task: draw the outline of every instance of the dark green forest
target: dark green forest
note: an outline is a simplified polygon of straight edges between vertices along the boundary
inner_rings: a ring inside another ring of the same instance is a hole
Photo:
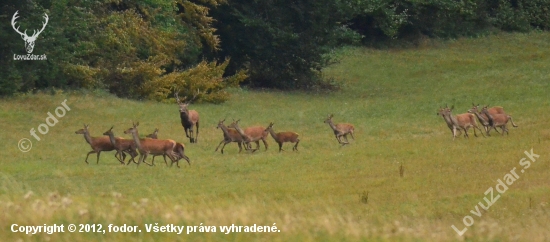
[[[141,1],[107,0],[102,1],[86,0],[4,0],[0,5],[0,97],[54,88],[65,89],[104,89],[120,97],[135,99],[165,100],[177,92],[183,95],[194,95],[199,89],[201,101],[219,103],[229,99],[225,88],[244,85],[256,88],[273,88],[286,90],[336,89],[337,84],[322,75],[322,69],[335,62],[333,51],[344,45],[389,46],[393,43],[414,43],[417,39],[472,37],[503,31],[546,31],[550,29],[550,0],[291,0],[151,0]],[[30,53],[23,39],[25,34],[31,38],[37,31],[36,44]],[[29,54],[44,60],[19,60]]]

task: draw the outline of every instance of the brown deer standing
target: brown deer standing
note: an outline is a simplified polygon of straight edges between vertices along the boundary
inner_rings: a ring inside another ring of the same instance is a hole
[[[353,132],[354,134],[354,125],[347,123],[341,123],[335,124],[332,120],[333,116],[332,114],[328,116],[328,118],[323,122],[328,124],[332,129],[336,138],[340,144],[344,145],[349,144],[349,142],[347,138],[347,136],[349,133],[354,140]],[[341,138],[344,137],[345,141],[346,142],[342,142]]]
[[[127,164],[128,165],[132,160],[135,164],[136,162],[134,158],[137,156],[136,148],[135,144],[133,140],[125,139],[119,137],[115,137],[114,134],[112,130],[114,127],[113,125],[110,129],[102,134],[108,136],[111,143],[115,148],[116,152],[115,157],[117,157],[122,164],[124,164],[125,157],[124,152],[127,152],[131,157],[131,158]],[[116,156],[119,155],[119,157]]]
[[[179,163],[177,162],[173,151],[176,146],[176,142],[172,140],[161,140],[145,138],[146,139],[140,139],[137,127],[139,124],[139,122],[123,132],[126,134],[132,134],[133,139],[140,154],[140,157],[138,161],[138,166],[142,162],[147,164],[151,166],[152,165],[145,162],[146,157],[150,154],[155,155],[166,155],[172,160],[171,166],[176,162],[179,169]]]
[[[257,150],[259,150],[260,146],[259,144],[259,140],[262,140],[264,144],[266,150],[268,149],[268,145],[266,140],[267,138],[268,132],[266,132],[264,127],[260,126],[255,126],[249,127],[244,130],[243,130],[239,127],[238,122],[241,120],[237,120],[232,123],[228,126],[227,127],[229,128],[233,128],[242,136],[246,143],[245,145],[250,149],[251,149],[250,141],[251,142],[255,142],[256,144],[256,149],[252,150],[253,152]]]
[[[185,159],[188,163],[190,166],[190,160],[184,153],[185,146],[182,143],[176,142],[176,145],[174,149],[175,156],[178,162],[182,159]],[[154,139],[158,139],[158,134],[159,130],[157,127],[153,133],[146,136],[148,138]],[[154,165],[154,158],[159,155],[153,155],[152,161],[151,164]],[[163,154],[163,156],[166,166],[167,164],[166,157],[167,156]]]
[[[220,120],[217,126],[217,128],[221,129],[222,130],[224,134],[224,138],[219,144],[215,150],[216,152],[222,143],[223,143],[222,150],[221,148],[221,152],[223,155],[223,150],[226,144],[233,142],[237,142],[239,149],[239,154],[242,150],[242,146],[243,140],[242,136],[238,133],[238,131],[234,129],[230,129],[222,123],[226,120],[224,119],[225,120]],[[245,149],[247,149],[247,147],[245,144]]]
[[[487,131],[487,135],[490,136],[489,132],[491,129],[495,129],[495,131],[497,127],[500,127],[502,131],[501,135],[505,135],[504,134],[505,131],[507,135],[509,135],[508,130],[506,126],[509,120],[511,122],[513,126],[514,127],[518,127],[513,121],[512,117],[510,115],[504,114],[491,114],[488,110],[488,106],[484,106],[481,112],[487,116],[489,120],[490,127]]]
[[[92,151],[88,152],[87,156],[85,160],[86,163],[89,164],[87,160],[90,154],[95,153],[97,153],[97,160],[96,164],[98,164],[99,160],[100,154],[102,151],[111,151],[115,149],[115,148],[110,141],[108,137],[104,136],[100,137],[91,137],[88,129],[89,125],[84,124],[84,128],[76,131],[75,134],[83,134],[85,139],[90,145],[92,149]]]
[[[298,145],[300,141],[298,137],[299,136],[297,133],[293,132],[283,132],[275,133],[272,127],[273,127],[274,123],[272,121],[267,128],[266,127],[265,131],[269,132],[274,139],[278,144],[279,146],[279,152],[283,151],[282,147],[283,143],[287,142],[296,143],[293,147],[293,152],[294,150],[298,151]]]
[[[189,110],[188,107],[191,101],[195,100],[195,99],[199,93],[197,90],[197,94],[189,101],[185,102],[186,97],[184,97],[184,102],[181,102],[176,91],[175,96],[179,106],[180,117],[182,126],[183,126],[186,136],[190,139],[190,143],[198,143],[199,127],[199,113],[194,110]],[[193,127],[196,126],[196,135],[197,136],[193,137]]]
[[[463,135],[469,139],[468,130],[472,126],[474,130],[474,134],[477,138],[476,127],[480,131],[483,136],[485,136],[479,127],[477,126],[476,117],[472,113],[459,114],[455,116],[451,115],[454,106],[449,109],[447,106],[445,109],[440,109],[440,115],[442,115],[447,123],[451,123],[453,126],[453,141],[456,136],[456,129],[461,129],[466,133]]]

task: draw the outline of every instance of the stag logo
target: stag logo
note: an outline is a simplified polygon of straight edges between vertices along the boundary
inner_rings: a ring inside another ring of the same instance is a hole
[[[45,23],[44,21],[43,24],[42,29],[37,32],[37,30],[33,30],[33,34],[29,37],[26,32],[27,30],[23,32],[19,31],[19,26],[16,27],[16,19],[20,17],[18,15],[17,17],[18,11],[16,11],[12,18],[12,19],[11,23],[14,30],[21,35],[21,36],[25,42],[25,46],[27,53],[31,54],[33,51],[35,44],[35,42],[39,34],[42,33],[48,22],[48,14],[44,14]]]

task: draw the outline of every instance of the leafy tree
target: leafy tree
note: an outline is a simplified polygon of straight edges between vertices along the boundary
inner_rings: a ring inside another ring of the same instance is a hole
[[[342,23],[350,18],[353,1],[339,0],[303,0],[299,1],[281,0],[250,1],[240,0],[234,0],[217,8],[213,14],[216,19],[215,27],[218,28],[222,40],[220,56],[231,56],[232,60],[229,72],[245,67],[249,70],[249,82],[252,86],[271,87],[286,89],[310,89],[328,85],[326,81],[322,79],[321,70],[331,63],[330,51],[344,43],[350,43],[359,39],[359,35],[351,31]]]

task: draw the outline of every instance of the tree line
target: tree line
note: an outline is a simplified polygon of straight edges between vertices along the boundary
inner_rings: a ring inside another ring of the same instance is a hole
[[[226,88],[240,85],[282,89],[327,89],[338,88],[333,82],[322,75],[323,68],[335,62],[333,51],[343,45],[370,45],[427,38],[451,38],[480,35],[497,31],[517,31],[550,30],[550,0],[151,0],[139,1],[117,0],[32,0],[28,1],[6,0],[1,3],[0,22],[0,96],[51,88],[77,89],[82,88],[101,88],[121,97],[137,99],[165,100],[175,94],[192,95],[199,89],[201,101],[217,103],[227,100]],[[42,27],[45,13],[50,17],[46,27],[38,36],[32,54],[46,56],[45,60],[15,60],[15,55],[28,55],[22,37],[14,28],[29,35]],[[12,22],[16,10],[19,17]]]

